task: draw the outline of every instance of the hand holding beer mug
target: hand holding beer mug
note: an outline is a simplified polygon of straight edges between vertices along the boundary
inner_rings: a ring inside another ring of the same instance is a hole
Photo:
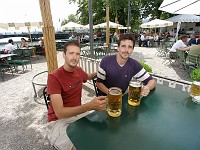
[[[119,88],[116,87],[112,87],[108,89],[108,93],[107,97],[108,101],[108,105],[107,109],[108,113],[111,117],[119,117],[121,115],[122,109],[122,90]]]
[[[137,106],[140,105],[140,101],[142,96],[141,95],[142,87],[142,83],[139,81],[131,81],[129,85],[128,96],[128,103],[133,106]]]

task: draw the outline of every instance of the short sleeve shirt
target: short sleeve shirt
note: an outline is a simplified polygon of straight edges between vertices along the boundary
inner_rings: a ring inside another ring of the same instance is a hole
[[[179,48],[183,48],[187,47],[183,41],[181,40],[179,40],[175,43],[174,44],[170,50],[170,52],[177,52],[175,51]]]
[[[86,82],[88,78],[88,74],[83,71],[80,67],[76,67],[74,71],[75,72],[69,72],[65,70],[63,66],[48,75],[47,88],[47,93],[48,95],[55,94],[61,94],[63,102],[64,107],[72,107],[81,105],[82,86],[82,83]],[[53,109],[51,101],[50,102],[50,106],[48,110],[48,121],[56,120],[59,118],[57,118]]]
[[[117,87],[121,88],[123,93],[125,92],[129,84],[129,83],[133,77],[140,81],[141,81],[145,84],[147,84],[152,78],[141,65],[140,63],[135,60],[131,58],[129,58],[124,66],[122,67],[118,64],[116,59],[116,55],[112,55],[114,56],[105,56],[101,61],[100,66],[98,70],[97,77],[97,82],[101,82],[102,83],[108,88],[113,87]],[[100,90],[99,95],[105,95]]]

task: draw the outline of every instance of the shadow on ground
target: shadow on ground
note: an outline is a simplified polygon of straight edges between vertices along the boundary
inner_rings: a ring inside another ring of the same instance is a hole
[[[3,150],[19,150],[23,149],[28,150],[55,150],[55,149],[51,147],[46,136],[45,130],[44,127],[47,121],[47,114],[45,110],[43,114],[34,115],[37,113],[38,105],[35,103],[30,103],[30,99],[26,97],[26,98],[22,99],[26,101],[26,102],[23,106],[19,106],[15,108],[16,116],[10,119],[1,118],[1,129],[0,142],[1,144],[0,149]],[[40,118],[35,118],[38,116]],[[44,109],[46,108],[44,105]]]

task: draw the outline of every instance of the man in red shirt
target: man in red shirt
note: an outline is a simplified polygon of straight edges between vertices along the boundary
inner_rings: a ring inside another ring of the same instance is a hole
[[[90,80],[97,74],[95,73],[88,74],[81,69],[81,68],[77,66],[80,56],[80,45],[78,41],[73,40],[65,43],[64,48],[63,57],[65,61],[64,65],[51,73],[48,76],[47,89],[47,93],[50,97],[50,106],[48,110],[48,137],[50,141],[51,145],[58,149],[63,150],[74,150],[76,149],[68,137],[66,133],[66,129],[69,123],[73,122],[88,114],[88,111],[93,110],[106,110],[107,103],[104,96],[97,97],[85,104],[81,105],[82,83],[84,83],[88,80]]]

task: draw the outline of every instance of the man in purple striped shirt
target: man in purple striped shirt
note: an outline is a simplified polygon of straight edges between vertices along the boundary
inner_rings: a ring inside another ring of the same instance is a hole
[[[106,56],[102,59],[98,70],[97,77],[97,82],[96,84],[99,90],[99,95],[107,95],[108,93],[108,88],[113,87],[117,87],[121,88],[124,94],[127,89],[130,81],[134,78],[137,80],[142,81],[145,86],[144,87],[141,93],[143,97],[144,96],[147,96],[152,89],[156,86],[156,82],[148,72],[143,68],[139,62],[129,57],[133,51],[135,43],[135,39],[132,34],[123,34],[118,41],[118,49],[117,47],[118,52],[117,55],[107,56]]]

